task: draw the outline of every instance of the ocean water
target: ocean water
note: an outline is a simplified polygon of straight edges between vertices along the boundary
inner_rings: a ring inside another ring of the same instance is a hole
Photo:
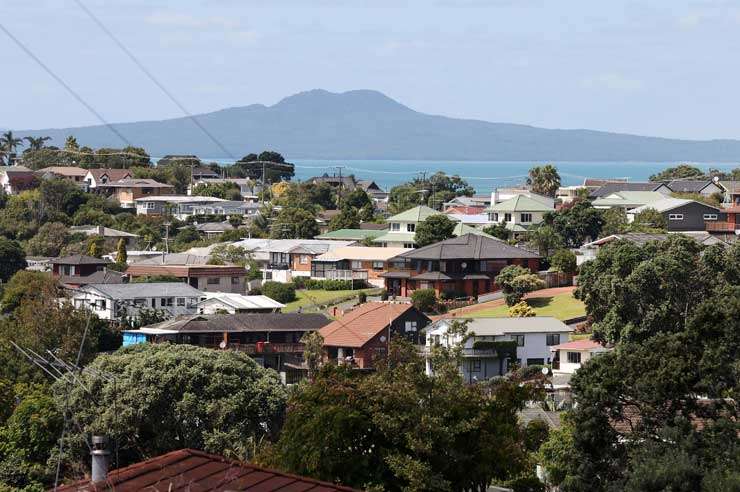
[[[353,174],[357,179],[373,179],[378,185],[387,190],[394,186],[410,180],[425,173],[429,175],[441,170],[450,175],[458,175],[462,177],[480,193],[487,193],[497,187],[506,187],[523,183],[530,168],[544,163],[527,161],[462,161],[384,160],[337,160],[289,159],[295,166],[295,179],[302,180],[326,173],[330,175],[339,174],[339,166],[343,175]],[[682,162],[556,162],[550,162],[557,167],[563,185],[580,185],[585,177],[604,178],[627,178],[632,181],[645,181],[651,176],[668,167],[676,166]],[[740,163],[689,163],[704,170],[712,168],[723,170],[730,170],[740,165]],[[202,158],[203,162],[217,162],[224,165],[234,162],[229,160]]]

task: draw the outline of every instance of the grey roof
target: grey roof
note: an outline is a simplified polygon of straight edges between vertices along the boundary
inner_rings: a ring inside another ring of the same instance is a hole
[[[469,332],[473,332],[477,336],[497,336],[514,333],[550,333],[572,332],[573,328],[569,327],[561,321],[553,317],[537,317],[517,318],[519,317],[487,318],[471,318],[467,326]],[[426,328],[430,331],[442,324],[446,324],[455,320],[443,319],[435,323],[433,328]]]
[[[109,263],[109,261],[103,259],[85,255],[77,254],[68,256],[55,258],[49,262],[53,264],[78,265],[88,264],[91,265],[105,265]]]
[[[605,197],[613,193],[616,193],[622,191],[655,191],[665,184],[661,182],[624,182],[620,183],[607,183],[590,193],[590,196],[596,198]]]
[[[692,232],[682,232],[680,233],[628,233],[614,234],[583,245],[584,249],[595,246],[601,246],[617,240],[624,240],[632,242],[639,245],[644,245],[651,241],[663,241],[668,238],[671,234],[680,234],[685,235],[704,245],[708,245],[719,244],[726,247],[727,243],[706,232],[690,233]]]
[[[662,213],[684,206],[691,203],[698,203],[712,209],[719,211],[719,209],[703,203],[688,199],[672,198],[665,198],[633,209],[628,212],[636,214],[649,209],[654,209]]]
[[[85,276],[60,276],[58,280],[62,284],[84,285],[93,284],[118,284],[123,283],[122,273],[108,270],[101,270]]]
[[[710,180],[674,180],[667,184],[672,191],[682,193],[696,193],[701,192],[705,188],[710,185],[715,184]]]
[[[139,235],[111,228],[93,225],[83,225],[79,226],[70,226],[70,232],[75,233],[97,234],[106,237],[123,237],[136,238],[140,237]],[[100,233],[102,229],[102,235]]]
[[[235,314],[223,314],[182,316],[145,327],[191,333],[206,332],[250,332],[273,331],[315,331],[330,323],[330,320],[320,313],[239,313]]]
[[[518,247],[512,246],[505,242],[495,238],[474,234],[467,234],[449,239],[420,248],[398,255],[402,258],[434,260],[465,259],[472,259],[476,260],[485,259],[533,258],[539,258],[539,255]]]
[[[160,282],[148,283],[142,282],[140,283],[106,284],[89,284],[79,289],[85,291],[96,291],[106,297],[113,299],[129,299],[159,297],[200,297],[204,294],[200,291],[183,282]]]
[[[209,257],[184,253],[171,253],[163,255],[159,255],[149,258],[143,259],[134,263],[137,265],[205,265],[209,262]]]
[[[195,225],[195,229],[200,232],[222,232],[234,230],[234,226],[227,221],[223,222],[213,222],[203,223]],[[186,228],[186,226],[182,228]]]

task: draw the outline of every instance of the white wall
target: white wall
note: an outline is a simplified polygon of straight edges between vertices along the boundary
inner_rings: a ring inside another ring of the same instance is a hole
[[[504,223],[518,224],[523,225],[529,225],[538,224],[543,221],[543,212],[522,212],[518,211],[516,212],[511,212],[511,221],[505,222],[505,216],[506,212],[489,212],[489,218],[491,222]],[[533,219],[529,222],[521,222],[521,213],[530,213]],[[494,221],[494,213],[498,213],[498,221]]]
[[[133,300],[120,301],[119,305],[124,306],[126,316],[136,318],[140,309],[164,311],[171,316],[194,314],[198,313],[195,305],[200,299],[196,297],[188,298],[178,297],[172,299],[172,306],[161,306],[161,297],[155,297],[154,307],[152,307],[152,298],[142,298],[144,301],[141,306],[135,306]],[[91,308],[94,313],[101,319],[110,320],[118,320],[124,313],[120,308],[118,312],[114,312],[114,308],[115,302],[111,299],[92,293],[82,292],[78,292],[72,298],[74,306],[80,308]],[[184,305],[178,305],[178,299],[184,299]]]

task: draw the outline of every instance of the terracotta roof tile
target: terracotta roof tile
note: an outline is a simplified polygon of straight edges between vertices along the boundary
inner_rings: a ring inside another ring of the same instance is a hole
[[[368,302],[347,313],[342,317],[323,327],[320,332],[324,340],[324,345],[329,346],[360,348],[377,335],[394,320],[413,307],[410,303]]]

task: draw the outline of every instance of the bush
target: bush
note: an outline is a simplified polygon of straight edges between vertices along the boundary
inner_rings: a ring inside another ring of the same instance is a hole
[[[262,286],[262,291],[263,295],[267,296],[280,303],[288,303],[294,301],[296,298],[294,285],[290,283],[283,283],[272,281],[267,281]]]
[[[432,289],[416,289],[412,294],[411,298],[413,303],[416,308],[423,312],[427,312],[432,311],[435,307],[437,303],[437,299],[435,291]]]
[[[532,317],[536,316],[535,310],[524,301],[520,301],[509,308],[509,317]]]
[[[550,270],[572,275],[576,273],[577,269],[577,262],[576,255],[571,251],[567,249],[559,249],[554,253],[550,259]]]
[[[358,304],[363,304],[367,302],[367,294],[364,292],[360,292],[358,295]]]
[[[262,295],[262,291],[261,287],[255,287],[250,290],[249,289],[248,295]]]
[[[452,300],[461,298],[465,298],[469,297],[464,291],[448,290],[449,291],[444,291],[440,294],[440,298],[444,300]]]
[[[293,281],[297,289],[318,290],[336,291],[343,290],[353,290],[367,288],[366,282],[362,281],[354,281],[354,283],[350,280],[323,280],[300,277],[296,277]]]
[[[380,299],[383,301],[387,301],[389,298],[389,294],[387,290],[385,289],[383,289],[380,294]]]

